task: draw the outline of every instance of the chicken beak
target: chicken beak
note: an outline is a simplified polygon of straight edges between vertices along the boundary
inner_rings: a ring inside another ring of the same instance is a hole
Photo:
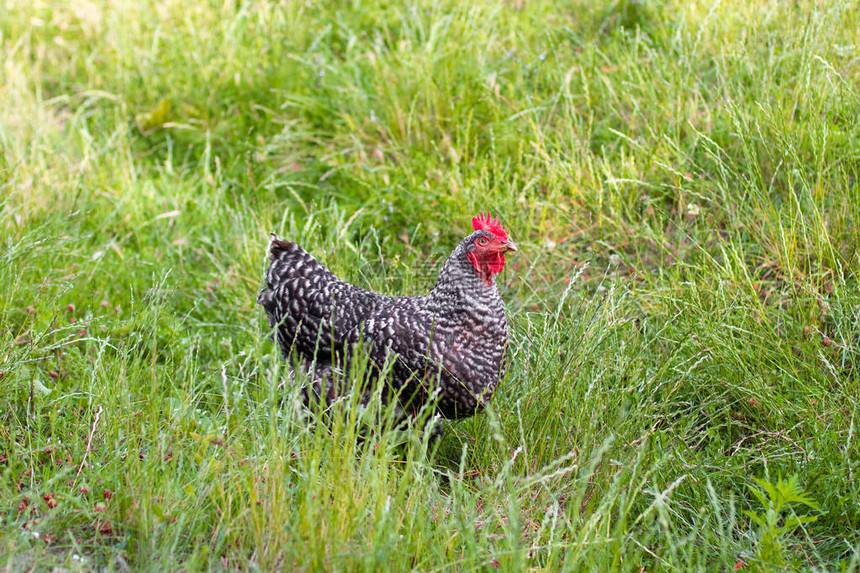
[[[505,247],[506,251],[515,252],[519,249],[517,248],[516,244],[512,241],[507,241],[503,246]]]

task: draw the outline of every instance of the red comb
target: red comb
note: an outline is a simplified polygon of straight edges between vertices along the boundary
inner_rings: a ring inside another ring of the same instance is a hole
[[[490,232],[498,239],[503,241],[507,241],[507,235],[502,227],[498,218],[493,219],[488,211],[486,214],[482,213],[478,216],[472,219],[473,228],[475,231],[482,230]]]

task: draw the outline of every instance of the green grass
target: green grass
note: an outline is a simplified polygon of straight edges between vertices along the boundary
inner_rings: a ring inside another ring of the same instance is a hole
[[[6,0],[0,16],[0,568],[11,571],[36,569],[487,570],[857,570],[860,565],[860,384],[855,366],[860,356],[860,12],[856,2],[616,1],[235,2]],[[298,241],[345,279],[388,294],[421,293],[430,287],[440,262],[469,230],[469,217],[489,207],[521,247],[499,280],[512,325],[511,367],[488,412],[445,426],[445,437],[432,449],[420,432],[377,431],[361,439],[362,416],[376,417],[378,406],[339,409],[313,430],[292,406],[294,397],[256,301],[270,230]]]

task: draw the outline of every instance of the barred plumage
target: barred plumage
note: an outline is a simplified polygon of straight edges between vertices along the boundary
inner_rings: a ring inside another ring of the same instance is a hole
[[[435,387],[439,390],[438,412],[448,418],[460,418],[473,415],[488,401],[504,373],[507,345],[507,327],[504,306],[495,284],[495,275],[504,267],[504,252],[517,250],[499,224],[488,217],[472,219],[476,231],[464,239],[445,262],[433,289],[427,295],[394,297],[380,295],[342,281],[297,244],[280,240],[274,234],[270,249],[270,264],[258,302],[265,309],[270,327],[283,355],[288,358],[293,351],[306,367],[314,366],[311,375],[314,392],[318,397],[324,384],[328,403],[347,391],[344,384],[354,346],[363,343],[376,373],[390,355],[393,360],[391,372],[384,383],[395,392],[406,416],[416,413]],[[305,392],[306,403],[311,393]]]

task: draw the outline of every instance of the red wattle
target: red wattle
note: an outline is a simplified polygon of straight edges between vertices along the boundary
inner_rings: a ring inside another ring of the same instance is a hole
[[[492,275],[499,273],[503,270],[505,262],[505,257],[504,253],[498,253],[488,254],[480,260],[475,252],[468,252],[467,257],[475,268],[483,282],[488,285],[492,285]]]
[[[502,253],[498,254],[492,255],[488,258],[487,264],[489,271],[494,274],[501,272],[503,270],[505,263],[505,255]]]

